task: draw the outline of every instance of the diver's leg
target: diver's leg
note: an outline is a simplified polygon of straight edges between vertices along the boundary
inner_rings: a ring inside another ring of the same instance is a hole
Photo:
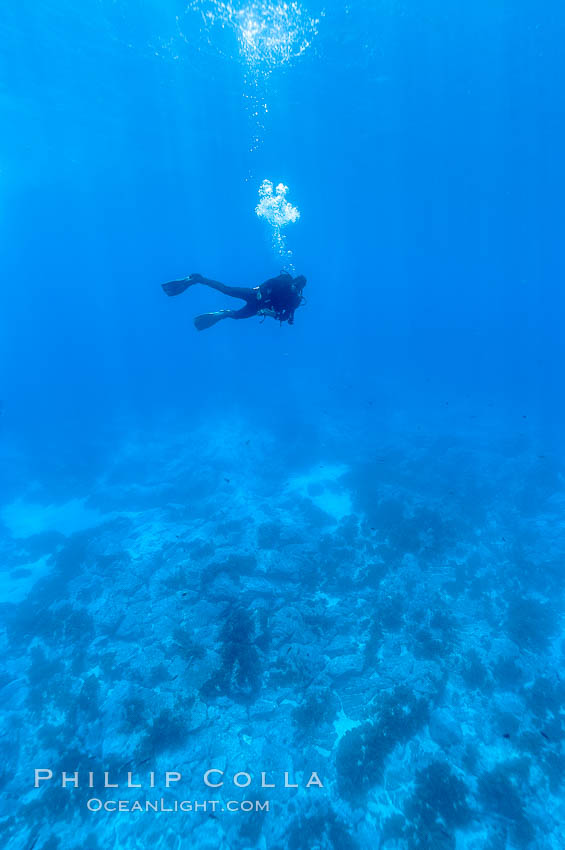
[[[238,310],[224,310],[205,314],[195,317],[194,323],[197,330],[203,330],[213,326],[218,322],[226,318],[237,319],[245,319],[257,315],[257,308],[252,304],[247,303],[244,307]]]
[[[202,275],[194,273],[182,279],[170,281],[162,284],[162,288],[168,296],[175,296],[184,292],[188,287],[198,283],[202,284],[217,290],[226,295],[244,300],[252,299],[256,299],[257,295],[255,290],[247,287],[239,287],[229,286],[217,281],[203,277]]]
[[[252,288],[246,287],[229,286],[214,280],[202,277],[202,278],[195,280],[194,282],[200,283],[216,290],[226,295],[244,300],[256,300],[256,292]]]

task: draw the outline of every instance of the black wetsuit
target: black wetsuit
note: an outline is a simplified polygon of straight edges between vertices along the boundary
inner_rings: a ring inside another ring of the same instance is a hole
[[[271,312],[277,320],[293,324],[295,311],[302,302],[302,295],[293,286],[293,277],[287,273],[281,273],[278,277],[267,280],[258,287],[254,288],[229,286],[216,281],[205,279],[205,284],[229,296],[242,299],[246,302],[245,306],[237,310],[224,311],[230,313],[230,318],[239,319],[248,318],[260,314],[264,311]]]
[[[293,325],[295,311],[300,305],[303,299],[302,294],[293,285],[293,279],[291,275],[287,273],[281,273],[278,277],[270,279],[263,283],[259,288],[261,295],[260,303],[264,303],[268,309],[273,311],[277,319],[282,322],[288,322]]]
[[[245,305],[237,310],[222,310],[195,317],[194,322],[197,330],[203,330],[226,318],[244,319],[259,315],[271,316],[281,322],[293,324],[295,311],[303,302],[302,290],[307,281],[303,275],[294,279],[288,272],[282,272],[278,277],[269,279],[259,286],[254,288],[229,286],[217,281],[206,278],[199,274],[194,274],[182,279],[161,284],[164,291],[168,296],[177,296],[195,284],[202,284],[229,296],[245,301]]]

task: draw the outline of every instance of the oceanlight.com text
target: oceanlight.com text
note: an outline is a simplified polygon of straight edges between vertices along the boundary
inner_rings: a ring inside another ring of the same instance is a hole
[[[111,813],[122,812],[160,812],[171,813],[182,812],[186,813],[207,812],[213,813],[226,812],[269,812],[270,801],[248,800],[239,801],[201,800],[197,801],[187,800],[166,800],[162,797],[158,800],[102,800],[98,798],[92,798],[87,801],[86,806],[89,811],[94,813],[103,811]]]

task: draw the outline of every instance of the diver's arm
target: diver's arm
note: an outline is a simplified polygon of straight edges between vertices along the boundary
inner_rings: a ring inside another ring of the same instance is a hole
[[[281,317],[281,321],[286,321],[290,325],[294,325],[294,317],[295,309],[287,308],[283,313]]]

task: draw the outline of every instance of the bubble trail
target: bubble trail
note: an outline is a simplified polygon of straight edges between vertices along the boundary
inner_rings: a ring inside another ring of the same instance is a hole
[[[271,228],[272,245],[275,252],[281,259],[287,268],[294,271],[294,267],[291,261],[292,251],[286,247],[286,234],[282,231],[288,224],[296,222],[300,218],[300,213],[297,207],[292,205],[286,198],[289,187],[281,182],[275,188],[272,181],[264,179],[259,188],[259,202],[255,209],[257,216],[266,220]]]

